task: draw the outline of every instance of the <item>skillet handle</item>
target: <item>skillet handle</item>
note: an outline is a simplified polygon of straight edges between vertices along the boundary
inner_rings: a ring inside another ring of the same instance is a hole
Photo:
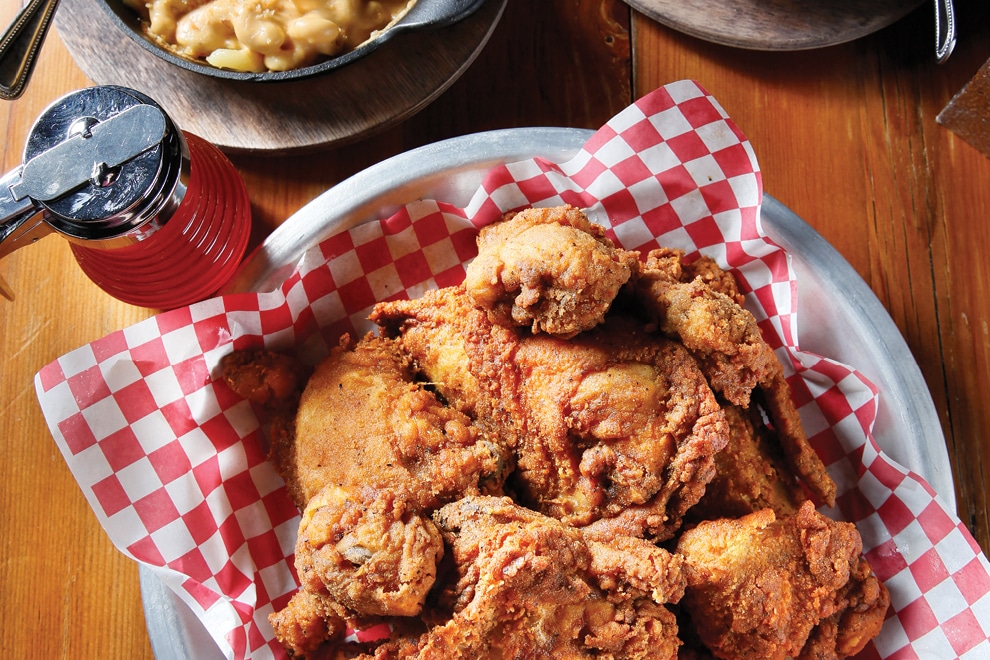
[[[474,13],[484,2],[484,0],[417,0],[416,4],[392,27],[390,31],[420,30],[446,27],[462,20]]]

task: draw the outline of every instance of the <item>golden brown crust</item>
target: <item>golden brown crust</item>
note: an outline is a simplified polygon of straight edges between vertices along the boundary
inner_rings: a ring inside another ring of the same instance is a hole
[[[430,630],[420,641],[420,658],[544,657],[676,658],[678,643],[675,618],[662,604],[679,595],[683,586],[679,560],[643,541],[607,552],[586,542],[579,530],[519,506],[507,498],[469,497],[441,508],[434,516],[456,561],[458,580],[447,595],[454,604],[451,620]]]
[[[781,365],[772,349],[763,338],[754,316],[741,305],[738,289],[729,284],[730,275],[719,276],[711,263],[704,262],[699,266],[683,265],[683,252],[661,248],[649,254],[635,281],[635,297],[645,314],[664,332],[679,339],[698,360],[713,389],[730,403],[747,408],[755,391],[767,408],[786,459],[790,466],[821,501],[830,506],[834,505],[837,488],[819,457],[808,442]]]
[[[507,215],[503,221],[487,226],[480,231],[478,239],[479,254],[467,267],[465,283],[467,293],[478,307],[485,310],[493,323],[509,327],[521,326],[561,337],[569,337],[600,324],[621,287],[628,281],[638,262],[638,254],[616,248],[601,226],[591,222],[582,210],[569,206],[548,208],[532,208]]]
[[[842,620],[848,612],[855,631],[838,646],[838,635],[831,635],[833,657],[844,657],[844,651],[860,645],[865,633],[881,622],[888,598],[882,586],[864,571],[861,539],[852,524],[835,522],[818,513],[809,500],[795,514],[778,519],[770,508],[736,519],[723,519],[703,522],[681,534],[675,550],[686,559],[688,584],[683,603],[701,640],[717,657],[727,660],[758,657],[770,660],[799,657],[809,640],[820,649],[829,641],[829,622]]]
[[[518,396],[524,413],[518,451],[518,481],[524,501],[547,514],[578,526],[615,519],[636,535],[659,540],[671,537],[685,510],[699,499],[712,472],[714,455],[725,446],[728,436],[722,411],[693,358],[679,345],[643,331],[637,321],[613,315],[603,326],[566,342],[545,337],[526,337],[513,357],[516,369],[522,374]]]
[[[437,563],[443,555],[443,543],[433,521],[408,507],[408,502],[390,492],[366,488],[352,495],[330,484],[310,500],[302,516],[296,548],[296,566],[303,589],[328,596],[339,606],[356,615],[378,615],[415,616],[421,612],[427,593],[435,581]]]
[[[548,515],[579,526],[610,518],[614,528],[627,534],[658,539],[670,538],[688,507],[697,502],[713,472],[713,457],[727,442],[727,430],[720,406],[691,355],[676,343],[643,330],[641,322],[614,314],[601,326],[567,340],[494,325],[483,315],[471,311],[464,288],[455,286],[413,301],[378,306],[373,315],[388,334],[398,333],[430,380],[451,370],[454,360],[437,359],[436,346],[449,338],[456,347],[454,351],[465,360],[456,370],[471,375],[470,397],[459,394],[469,389],[461,386],[450,392],[454,405],[466,398],[474,411],[484,411],[500,430],[503,443],[514,449],[517,465],[511,481],[520,501]]]
[[[488,489],[501,490],[501,480],[509,464],[508,452],[478,428],[462,413],[441,403],[432,392],[412,380],[409,359],[394,341],[370,336],[356,343],[346,338],[315,371],[301,397],[296,423],[296,439],[290,461],[279,468],[288,478],[290,491],[303,506],[327,484],[333,484],[350,493],[363,486],[371,486],[407,497],[415,508],[429,509],[468,493],[477,493]]]

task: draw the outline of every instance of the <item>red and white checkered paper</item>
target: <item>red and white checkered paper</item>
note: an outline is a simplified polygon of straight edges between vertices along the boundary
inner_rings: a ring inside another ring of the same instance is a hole
[[[432,199],[411,204],[385,220],[366,223],[311,248],[281,287],[269,293],[228,295],[161,314],[71,352],[42,369],[36,377],[37,394],[53,436],[102,525],[120,551],[152,568],[199,616],[229,658],[285,657],[266,620],[269,613],[285,604],[296,587],[292,558],[298,515],[265,455],[265,439],[256,413],[217,378],[220,358],[233,350],[260,345],[297,351],[305,360],[318,361],[343,331],[362,334],[371,327],[366,318],[373,303],[459,282],[475,250],[476,231],[511,209],[567,203],[584,208],[625,248],[644,251],[662,244],[712,256],[736,274],[763,332],[784,363],[808,433],[839,486],[838,505],[831,515],[858,523],[870,563],[892,592],[892,607],[880,637],[861,655],[865,658],[990,658],[990,566],[966,528],[919,476],[890,461],[871,435],[881,394],[853,368],[798,350],[796,284],[787,255],[761,231],[762,180],[752,147],[714,99],[693,81],[681,81],[658,89],[624,110],[593,135],[578,155],[563,164],[534,159],[493,168],[464,210]]]

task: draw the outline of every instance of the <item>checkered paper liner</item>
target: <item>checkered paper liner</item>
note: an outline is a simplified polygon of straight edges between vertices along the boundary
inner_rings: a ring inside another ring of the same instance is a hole
[[[716,101],[693,81],[680,81],[655,90],[617,115],[591,137],[580,152],[564,164],[534,159],[493,167],[464,209],[434,199],[413,202],[385,220],[364,223],[310,248],[281,287],[271,292],[227,295],[158,315],[66,354],[37,373],[36,390],[52,434],[99,520],[120,552],[149,567],[193,609],[229,659],[285,657],[266,620],[269,613],[284,606],[297,585],[291,562],[299,515],[266,457],[261,416],[219,379],[219,360],[230,351],[259,346],[292,351],[315,364],[344,331],[359,336],[372,328],[366,318],[374,302],[408,296],[462,281],[466,264],[474,256],[476,231],[511,209],[567,203],[586,209],[622,247],[644,251],[662,245],[711,256],[735,273],[764,334],[784,364],[809,436],[840,487],[836,507],[829,515],[858,524],[871,565],[891,591],[892,605],[881,635],[861,654],[866,658],[973,658],[990,656],[990,566],[969,532],[920,476],[890,461],[871,436],[881,393],[852,367],[798,350],[797,286],[787,255],[763,233],[760,221],[762,178],[753,149]]]

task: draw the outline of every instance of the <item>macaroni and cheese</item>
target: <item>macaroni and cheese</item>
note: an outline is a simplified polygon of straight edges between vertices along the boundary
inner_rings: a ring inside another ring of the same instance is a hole
[[[309,65],[324,57],[338,55],[354,49],[404,14],[416,0],[123,0],[127,5],[139,13],[150,36],[173,52],[188,58],[204,59],[215,67],[251,72],[284,71]]]

